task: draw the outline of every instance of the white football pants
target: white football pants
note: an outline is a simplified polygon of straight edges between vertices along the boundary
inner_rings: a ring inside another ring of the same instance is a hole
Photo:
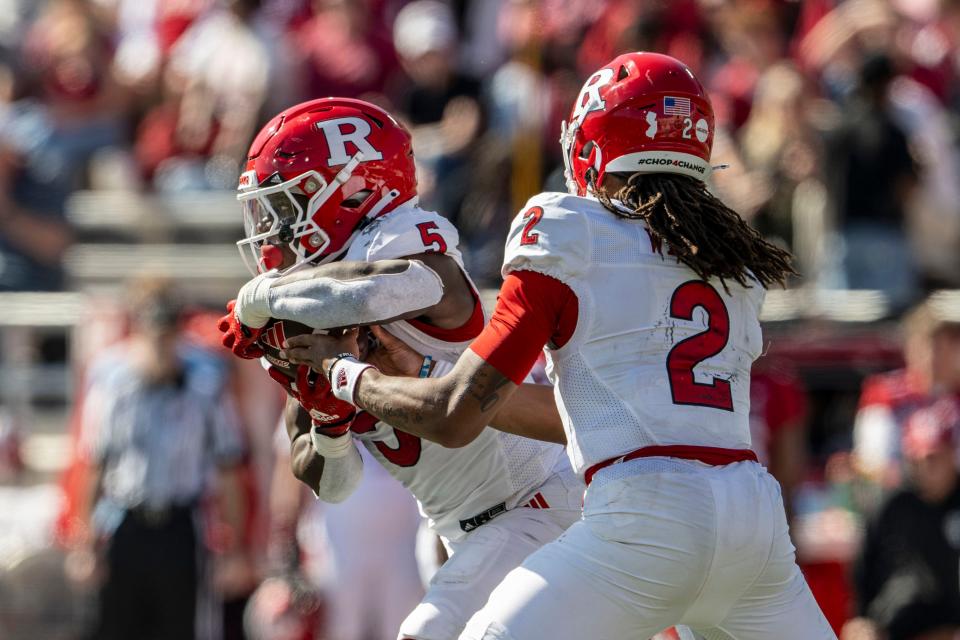
[[[598,472],[585,496],[584,517],[557,540],[534,553],[493,591],[486,606],[470,620],[460,640],[618,640],[647,638],[672,625],[683,623],[710,640],[836,640],[797,566],[777,482],[758,464],[749,461],[715,467],[696,462],[665,458],[646,458],[614,465]]]
[[[472,615],[485,605],[491,591],[532,553],[554,540],[574,523],[580,520],[583,484],[568,468],[565,473],[555,474],[537,493],[544,498],[549,508],[520,507],[510,510],[455,541],[444,541],[450,557],[434,574],[424,598],[401,625],[398,638],[412,638],[416,640],[453,640],[457,638]]]

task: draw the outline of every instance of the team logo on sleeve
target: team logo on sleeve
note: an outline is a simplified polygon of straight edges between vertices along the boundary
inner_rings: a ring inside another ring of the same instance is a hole
[[[343,388],[347,385],[347,377],[346,370],[342,368],[338,372],[335,383],[337,391]]]

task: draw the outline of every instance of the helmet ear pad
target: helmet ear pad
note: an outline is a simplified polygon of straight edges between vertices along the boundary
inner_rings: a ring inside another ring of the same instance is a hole
[[[600,176],[603,167],[602,162],[602,151],[598,144],[591,140],[584,145],[584,150],[587,154],[585,160],[588,165],[585,175],[588,186],[592,182],[595,190],[599,185]]]
[[[580,149],[580,152],[574,162],[582,166],[585,185],[584,191],[595,191],[600,185],[600,177],[603,170],[603,153],[600,149],[600,145],[592,140],[588,140]],[[585,192],[580,195],[586,195]]]

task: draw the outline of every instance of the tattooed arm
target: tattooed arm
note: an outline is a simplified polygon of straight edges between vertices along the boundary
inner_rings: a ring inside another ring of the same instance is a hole
[[[380,348],[368,361],[385,370],[369,369],[363,373],[354,396],[354,403],[396,428],[450,447],[464,446],[473,440],[486,424],[501,431],[534,439],[565,444],[566,438],[551,386],[532,384],[516,385],[474,352],[468,350],[449,374],[440,378],[419,379],[415,378],[424,357],[377,326],[372,331],[379,338]],[[292,345],[287,354],[292,362],[307,364],[325,373],[333,360],[328,355],[356,350],[351,338],[340,339],[328,336],[306,334],[287,341]]]
[[[469,349],[462,356],[449,374],[435,379],[416,379],[387,376],[374,369],[365,371],[355,393],[356,404],[394,427],[448,447],[462,447],[472,442],[518,387]]]
[[[491,322],[461,356],[452,371],[443,377],[420,379],[388,376],[373,368],[365,368],[348,357],[335,367],[333,387],[335,392],[394,427],[449,447],[468,445],[491,421],[498,429],[503,422],[493,418],[515,393],[536,360],[542,347],[548,343],[561,348],[570,337],[577,321],[577,298],[569,287],[547,276],[534,272],[515,272],[506,277]],[[305,364],[329,376],[339,354],[350,353],[357,355],[357,331],[353,330],[339,337],[305,334],[288,338],[282,356],[297,364]],[[522,426],[511,433],[554,442],[566,441],[555,407],[543,417],[554,416],[553,424],[547,419],[534,430]],[[513,417],[523,422],[536,407],[510,407],[505,417],[514,409]],[[533,399],[546,407],[544,390],[539,390]]]
[[[518,386],[468,348],[460,358],[451,372],[439,378],[416,378],[387,376],[373,367],[363,372],[354,392],[354,404],[394,427],[448,447],[461,447],[473,441]],[[356,333],[354,329],[339,337],[307,334],[288,338],[285,357],[295,364],[305,364],[325,373],[341,353],[357,352]]]

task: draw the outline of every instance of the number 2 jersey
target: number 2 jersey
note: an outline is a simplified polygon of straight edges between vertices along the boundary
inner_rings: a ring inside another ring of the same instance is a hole
[[[434,530],[450,539],[456,539],[506,510],[526,504],[542,491],[539,499],[552,506],[569,508],[569,498],[562,482],[542,486],[559,470],[571,475],[561,446],[520,437],[487,428],[468,446],[451,449],[398,430],[362,412],[352,426],[353,434],[388,471],[413,493]],[[437,373],[448,371],[473,339],[481,332],[485,321],[476,290],[463,267],[458,232],[450,222],[438,214],[422,210],[413,203],[408,203],[375,220],[357,235],[344,256],[345,261],[373,261],[400,258],[427,252],[443,253],[456,261],[474,294],[476,302],[473,317],[460,329],[442,329],[411,319],[386,324],[384,328],[421,353],[430,355],[438,362]],[[580,486],[573,500],[579,508]]]
[[[738,449],[750,448],[749,399],[751,362],[762,352],[759,311],[766,290],[758,283],[748,288],[734,282],[704,281],[669,253],[669,246],[658,247],[642,221],[619,218],[594,199],[558,193],[544,193],[532,198],[513,222],[506,245],[502,274],[506,280],[492,323],[472,349],[515,381],[510,362],[498,362],[501,353],[512,353],[513,361],[521,359],[517,338],[531,322],[554,325],[536,339],[542,345],[547,339],[547,373],[555,387],[555,396],[563,420],[571,462],[576,473],[646,446],[681,445]]]

